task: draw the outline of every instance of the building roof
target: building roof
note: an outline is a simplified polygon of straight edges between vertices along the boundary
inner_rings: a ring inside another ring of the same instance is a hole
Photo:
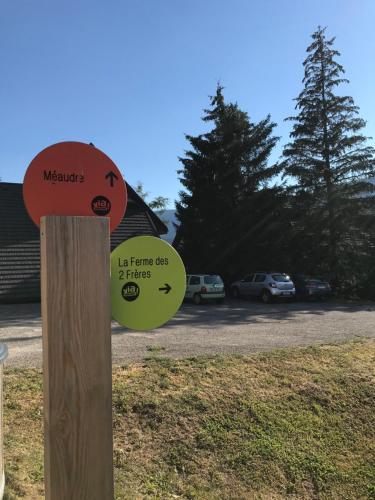
[[[23,201],[22,184],[0,182],[0,302],[34,301],[40,298],[40,254],[39,229],[29,217]],[[128,193],[128,203],[125,215],[117,228],[111,235],[111,250],[124,241],[134,236],[143,235],[157,236],[167,233],[167,227],[139,196],[131,186],[127,185]]]

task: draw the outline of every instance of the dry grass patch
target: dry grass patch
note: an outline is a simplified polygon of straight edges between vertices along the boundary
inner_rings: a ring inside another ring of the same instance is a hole
[[[141,364],[115,368],[113,374],[114,450],[116,499],[157,498],[247,499],[252,498],[375,498],[375,342],[369,341],[341,345],[282,350],[248,356],[194,358],[177,361],[154,355]],[[41,374],[32,370],[10,370],[6,372],[5,407],[7,490],[8,498],[42,498]]]

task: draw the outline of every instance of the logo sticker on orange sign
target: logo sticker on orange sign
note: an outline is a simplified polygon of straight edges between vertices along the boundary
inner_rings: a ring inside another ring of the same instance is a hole
[[[78,142],[63,142],[48,147],[41,152],[32,160],[25,174],[23,189],[23,194],[25,205],[33,221],[39,226],[41,217],[45,215],[96,216],[106,216],[110,218],[110,228],[111,232],[118,226],[124,215],[127,202],[127,192],[125,183],[121,174],[117,167],[110,158],[94,146]]]

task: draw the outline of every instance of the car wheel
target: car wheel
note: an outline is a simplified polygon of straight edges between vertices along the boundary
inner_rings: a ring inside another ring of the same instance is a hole
[[[200,295],[198,294],[194,294],[193,299],[194,304],[197,305],[201,304],[202,300]]]
[[[239,289],[236,287],[235,287],[231,289],[231,293],[232,297],[236,299],[240,297]]]
[[[261,294],[261,299],[264,304],[267,304],[271,302],[272,298],[270,294],[267,290],[263,290]]]

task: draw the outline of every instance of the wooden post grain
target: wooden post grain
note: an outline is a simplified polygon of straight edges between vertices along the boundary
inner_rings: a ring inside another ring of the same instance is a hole
[[[45,491],[47,500],[113,500],[112,389],[110,311],[110,275],[109,219],[102,217],[82,217],[46,216],[41,219],[41,278],[42,300],[45,457]]]

